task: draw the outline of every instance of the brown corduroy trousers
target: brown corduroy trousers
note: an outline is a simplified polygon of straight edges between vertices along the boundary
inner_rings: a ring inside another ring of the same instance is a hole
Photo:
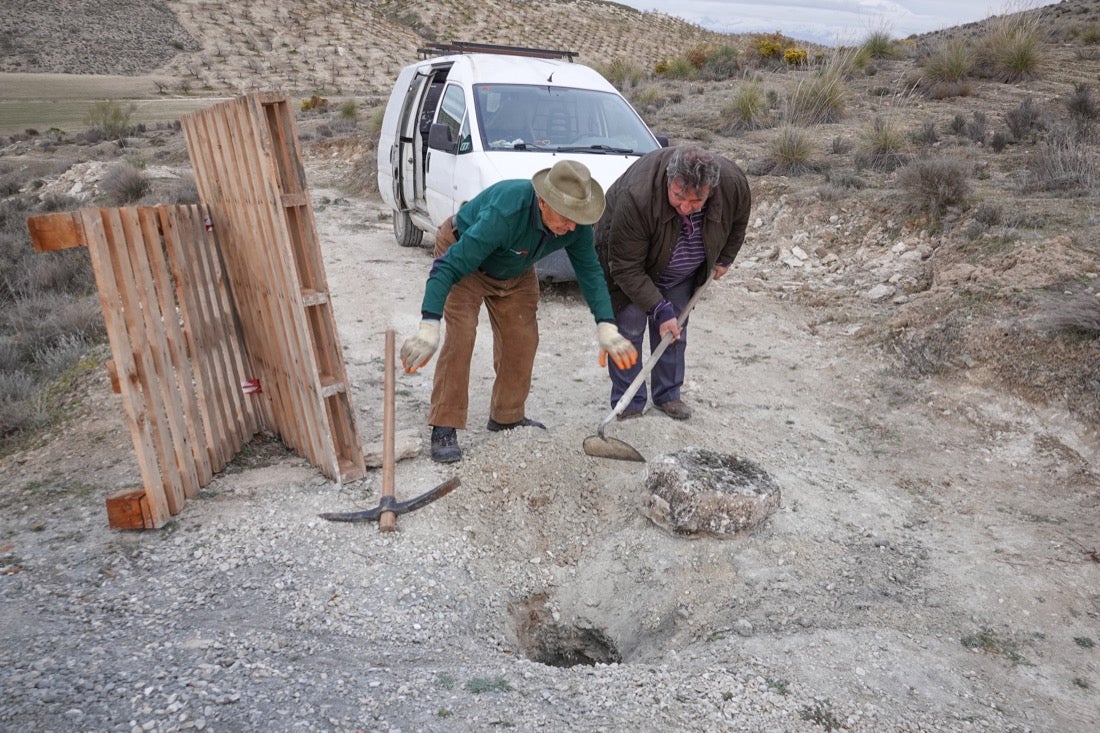
[[[491,277],[477,269],[452,287],[444,306],[444,336],[435,369],[428,423],[435,426],[465,429],[468,415],[470,369],[481,305],[485,304],[493,334],[493,358],[495,375],[488,417],[500,423],[512,423],[525,418],[525,403],[530,390],[533,365],[539,339],[537,320],[539,282],[533,268],[516,277],[503,280]],[[438,258],[457,240],[452,221],[449,217],[437,230],[434,253]]]

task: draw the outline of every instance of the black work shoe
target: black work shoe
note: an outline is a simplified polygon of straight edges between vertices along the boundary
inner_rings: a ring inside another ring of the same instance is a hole
[[[534,427],[546,430],[545,425],[537,421],[525,417],[519,421],[511,423],[499,423],[491,418],[488,420],[487,427],[488,431],[497,432],[511,430],[520,427]]]
[[[462,456],[457,440],[456,428],[433,426],[431,437],[431,457],[433,461],[444,463],[450,463],[460,461]]]
[[[655,404],[656,408],[676,420],[687,420],[691,415],[691,409],[679,399],[675,399],[659,404]]]

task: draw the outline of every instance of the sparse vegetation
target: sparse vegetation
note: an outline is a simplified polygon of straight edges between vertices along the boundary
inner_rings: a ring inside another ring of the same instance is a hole
[[[784,121],[793,124],[815,125],[840,121],[844,114],[846,106],[847,85],[846,81],[851,68],[852,56],[851,52],[841,50],[832,54],[823,66],[808,77],[801,80],[787,99]]]
[[[115,206],[122,206],[140,201],[150,191],[150,182],[145,172],[139,168],[129,163],[118,163],[111,168],[104,177],[101,183],[101,189],[109,204]]]
[[[725,107],[722,112],[723,119],[728,121],[725,127],[726,131],[747,130],[754,130],[769,127],[773,124],[771,114],[762,85],[754,80],[739,85],[730,104]]]
[[[982,76],[1005,82],[1014,82],[1038,76],[1042,59],[1043,26],[1041,14],[1016,13],[995,17],[989,23],[989,28],[979,43],[974,71]]]
[[[930,221],[934,226],[939,224],[947,207],[963,204],[970,191],[966,166],[955,158],[920,158],[910,163],[898,172],[898,186],[907,193],[911,208],[927,215]]]
[[[116,100],[105,100],[93,104],[85,116],[84,121],[87,126],[101,132],[107,139],[116,139],[125,136],[130,128],[131,118],[136,108],[135,104],[124,104]]]

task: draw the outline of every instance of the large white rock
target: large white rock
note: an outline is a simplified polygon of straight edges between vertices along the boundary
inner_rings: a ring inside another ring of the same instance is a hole
[[[642,511],[653,522],[675,535],[704,535],[718,537],[731,537],[756,527],[775,511],[781,504],[781,489],[764,470],[747,460],[701,448],[688,448],[676,453],[657,457],[649,464]]]

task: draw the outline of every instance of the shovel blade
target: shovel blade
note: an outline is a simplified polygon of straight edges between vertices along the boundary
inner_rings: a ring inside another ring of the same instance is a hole
[[[591,456],[619,460],[642,462],[646,460],[633,446],[619,439],[605,437],[601,435],[590,435],[583,440],[583,448],[585,453]]]

